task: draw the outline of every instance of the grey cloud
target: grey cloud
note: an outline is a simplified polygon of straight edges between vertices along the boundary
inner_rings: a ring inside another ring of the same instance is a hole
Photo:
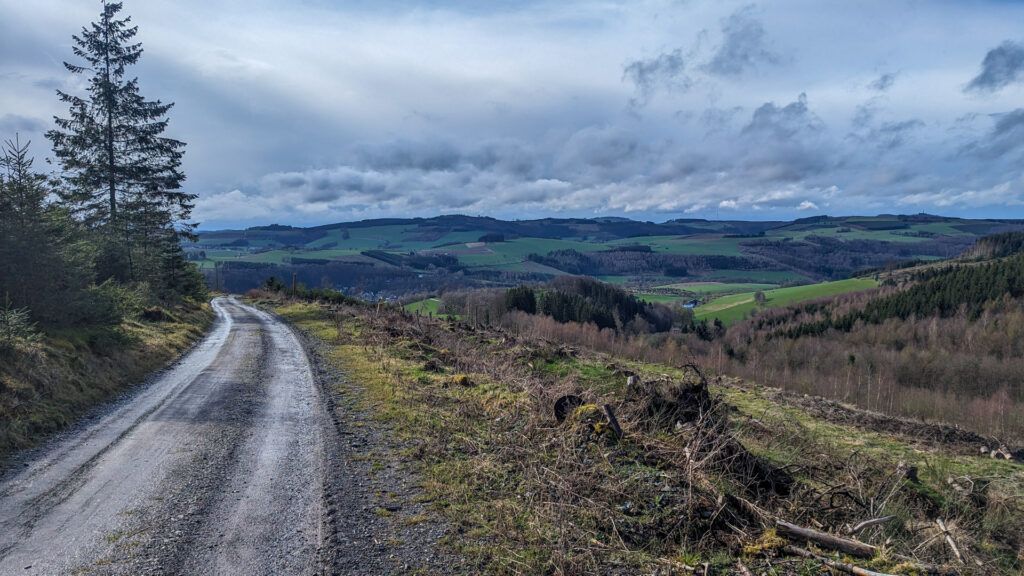
[[[39,119],[15,114],[8,113],[0,117],[0,133],[4,138],[13,137],[15,133],[21,132],[28,133],[39,133],[44,131],[49,127],[49,123]]]
[[[852,121],[853,126],[857,128],[864,128],[871,124],[877,115],[879,110],[876,102],[876,98],[857,106]]]
[[[738,10],[722,21],[721,26],[723,37],[722,43],[704,68],[709,72],[721,76],[736,76],[761,64],[778,64],[781,58],[769,49],[763,24],[757,17],[756,7],[751,4]]]
[[[754,111],[751,121],[742,131],[745,135],[763,136],[782,141],[789,140],[802,133],[817,132],[823,129],[823,122],[809,110],[806,94],[801,93],[795,101],[780,107],[772,102],[765,103]]]
[[[924,126],[924,122],[918,119],[911,119],[909,120],[883,123],[880,127],[873,131],[872,137],[876,144],[887,150],[891,150],[904,145],[913,131]]]
[[[910,119],[898,121],[888,121],[875,124],[875,118],[879,112],[871,103],[859,106],[853,120],[854,131],[848,137],[859,144],[870,145],[886,151],[890,151],[903,146],[908,142],[913,132],[925,126],[924,122],[919,119]]]
[[[867,85],[868,87],[873,90],[880,92],[886,92],[894,85],[896,78],[896,73],[884,73]]]
[[[987,53],[982,63],[980,73],[966,86],[965,91],[988,92],[993,92],[1003,88],[1010,84],[1024,79],[1024,45],[1011,41],[1006,41]]]
[[[308,182],[307,178],[301,174],[286,174],[280,176],[278,179],[278,183],[285,188],[298,188],[307,184]]]
[[[413,143],[405,141],[401,141],[382,147],[365,151],[363,160],[367,165],[387,170],[404,169],[413,169],[425,171],[447,171],[455,169],[463,159],[458,151],[448,143]]]
[[[315,188],[303,197],[308,203],[324,203],[334,201],[342,197],[344,190],[329,188],[317,189]]]
[[[747,177],[758,182],[797,182],[822,173],[833,166],[829,145],[824,139],[824,123],[809,109],[806,94],[801,93],[796,100],[781,107],[771,102],[766,103],[755,110],[750,121],[740,133],[747,150],[741,164],[747,172]]]
[[[736,106],[726,109],[714,107],[705,109],[701,115],[701,120],[706,129],[706,134],[713,134],[728,130],[731,126],[734,119],[744,108]]]
[[[574,171],[588,170],[593,167],[613,169],[624,165],[632,161],[641,147],[639,143],[633,135],[618,130],[602,127],[591,127],[577,132],[571,136],[562,148],[559,157],[559,164]]]
[[[645,105],[657,91],[662,89],[671,90],[688,90],[692,85],[692,81],[686,72],[686,63],[680,48],[668,53],[663,53],[653,58],[633,61],[625,66],[623,72],[623,78],[631,81],[635,87],[636,95],[630,102],[634,105]]]
[[[993,128],[986,138],[972,143],[964,147],[963,152],[983,158],[992,159],[998,159],[1016,150],[1024,148],[1024,108],[1019,108],[1009,112],[994,115],[995,121]]]
[[[54,91],[65,88],[66,84],[65,80],[54,77],[48,77],[33,81],[32,85],[36,87]]]

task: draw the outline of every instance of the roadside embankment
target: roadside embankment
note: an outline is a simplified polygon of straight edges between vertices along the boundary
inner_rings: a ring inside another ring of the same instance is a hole
[[[159,320],[128,320],[114,327],[67,328],[48,331],[39,341],[26,348],[0,353],[0,463],[14,451],[34,446],[50,435],[66,428],[99,405],[110,400],[176,359],[202,336],[212,321],[214,316],[208,303],[179,305],[158,316]]]

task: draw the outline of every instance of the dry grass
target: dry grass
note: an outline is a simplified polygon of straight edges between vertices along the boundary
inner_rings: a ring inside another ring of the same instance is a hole
[[[458,530],[448,543],[476,562],[482,572],[502,574],[681,573],[730,573],[740,561],[757,573],[820,573],[820,563],[812,559],[785,557],[778,546],[766,545],[775,517],[837,533],[878,514],[897,518],[857,535],[882,550],[868,565],[877,570],[902,570],[921,563],[950,564],[963,573],[1014,573],[1021,560],[1024,478],[1019,465],[966,456],[814,418],[757,390],[713,385],[714,397],[697,411],[654,411],[693,386],[694,373],[667,366],[632,362],[495,330],[420,318],[385,308],[344,307],[330,310],[312,304],[290,303],[278,307],[278,313],[331,345],[331,359],[366,388],[355,401],[368,408],[409,445],[409,461],[416,462],[426,497]],[[551,411],[555,399],[572,392],[595,406],[582,408],[560,426]],[[943,519],[966,562],[960,565],[932,527]],[[614,406],[625,434],[621,440],[611,434],[599,406]],[[626,391],[627,372],[636,372],[649,385],[640,391]]]
[[[201,337],[213,316],[208,304],[179,307],[163,321],[128,321],[115,328],[63,329],[47,333],[41,342],[31,348],[0,355],[0,461],[13,451],[33,446],[48,435],[67,427],[93,407],[112,398],[129,386],[140,382],[150,373],[164,366]]]

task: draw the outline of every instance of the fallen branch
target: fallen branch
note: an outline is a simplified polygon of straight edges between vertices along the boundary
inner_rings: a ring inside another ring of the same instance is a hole
[[[962,564],[965,562],[951,534],[942,519],[936,519],[936,523],[944,536],[945,540],[953,552],[958,561]]]
[[[855,525],[849,530],[849,534],[854,535],[867,528],[878,525],[883,524],[895,519],[895,516],[891,515],[877,518],[875,518],[863,521]]]
[[[875,555],[877,548],[871,545],[855,540],[841,537],[777,520],[776,529],[780,536],[812,542],[826,548],[840,551],[855,557],[870,558]]]
[[[794,546],[786,546],[783,550],[787,553],[817,560],[827,567],[839,571],[856,576],[895,576],[890,574],[873,571],[849,564],[833,560],[829,558],[817,555],[808,550]]]

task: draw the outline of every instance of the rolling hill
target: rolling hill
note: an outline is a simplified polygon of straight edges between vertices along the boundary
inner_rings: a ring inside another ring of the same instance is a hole
[[[274,225],[238,230],[201,231],[197,241],[186,247],[189,258],[200,264],[214,286],[242,292],[273,275],[312,285],[394,296],[416,292],[427,292],[450,286],[483,286],[547,280],[563,274],[589,275],[657,297],[686,297],[745,292],[848,278],[865,269],[883,267],[894,262],[939,260],[960,254],[982,235],[1024,228],[1024,222],[1011,220],[971,220],[921,214],[844,217],[821,216],[790,221],[714,221],[686,219],[656,223],[613,218],[504,221],[491,218],[451,215],[428,218],[367,220],[308,228]]]

